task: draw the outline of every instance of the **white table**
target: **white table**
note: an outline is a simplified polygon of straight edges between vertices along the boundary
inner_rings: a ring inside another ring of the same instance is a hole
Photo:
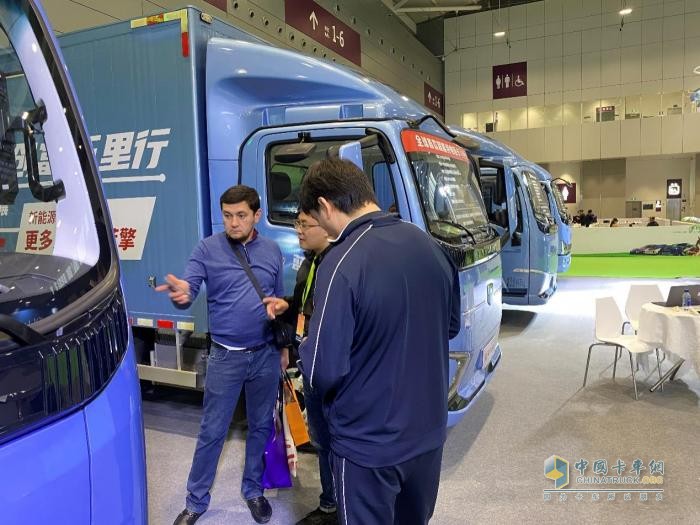
[[[665,380],[673,377],[685,360],[692,364],[700,376],[700,314],[696,307],[689,311],[676,307],[665,307],[647,303],[642,308],[639,318],[638,338],[642,341],[662,349],[672,357],[676,357],[676,363],[652,389],[654,390]]]

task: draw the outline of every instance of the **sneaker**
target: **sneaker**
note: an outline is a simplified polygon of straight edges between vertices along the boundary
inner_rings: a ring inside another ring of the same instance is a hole
[[[319,507],[310,513],[301,520],[296,523],[296,525],[338,525],[338,520],[337,513],[334,509],[332,512],[324,511]]]

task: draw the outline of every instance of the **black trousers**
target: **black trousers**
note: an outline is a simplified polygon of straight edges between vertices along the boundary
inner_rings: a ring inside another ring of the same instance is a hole
[[[337,509],[340,525],[426,525],[432,517],[438,492],[443,446],[397,465],[378,468],[365,468],[331,452],[331,463],[334,477]]]

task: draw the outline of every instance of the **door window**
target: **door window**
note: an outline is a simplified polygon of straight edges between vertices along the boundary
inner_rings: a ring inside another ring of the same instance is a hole
[[[269,222],[292,226],[298,212],[300,187],[307,170],[314,163],[328,157],[328,150],[348,142],[350,140],[322,140],[314,142],[315,148],[312,153],[302,159],[291,162],[280,162],[276,160],[276,154],[282,150],[287,144],[273,144],[269,150],[267,179],[268,189],[267,193],[268,213]],[[378,145],[362,148],[363,170],[372,184],[380,207],[383,211],[392,212],[397,211],[396,193],[390,169],[382,151]]]

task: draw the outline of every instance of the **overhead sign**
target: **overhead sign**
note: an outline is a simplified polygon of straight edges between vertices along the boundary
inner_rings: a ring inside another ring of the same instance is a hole
[[[424,105],[428,108],[444,117],[445,116],[444,101],[444,95],[440,92],[428,84],[424,82]]]
[[[527,62],[519,62],[515,63],[493,66],[492,71],[492,85],[493,99],[498,99],[525,96],[527,95]]]
[[[208,3],[222,10],[223,11],[227,11],[227,0],[204,0]]]
[[[576,204],[576,183],[572,183],[567,184],[561,183],[557,183],[557,186],[566,204]]]
[[[667,179],[667,199],[680,199],[682,196],[682,179]]]
[[[289,25],[302,32],[333,51],[361,67],[361,42],[359,33],[355,31],[312,0],[285,0],[285,22]]]

